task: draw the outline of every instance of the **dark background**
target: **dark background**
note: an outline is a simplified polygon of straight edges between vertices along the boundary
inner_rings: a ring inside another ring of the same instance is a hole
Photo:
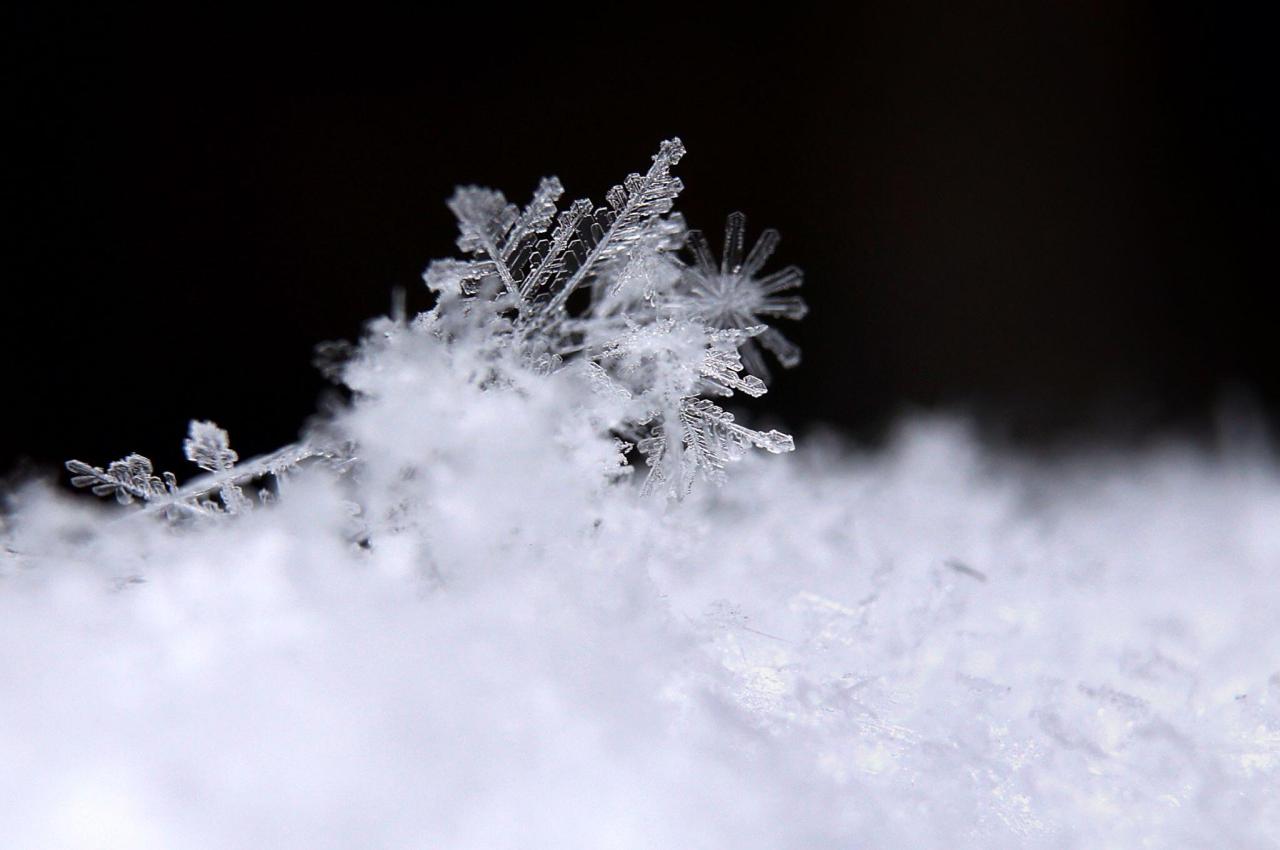
[[[795,13],[730,10],[702,17],[674,4],[583,16],[549,5],[513,18],[499,7],[358,25],[345,18],[120,17],[19,9],[10,28],[7,187],[9,212],[2,345],[5,383],[1,471],[22,464],[46,469],[70,455],[101,464],[135,449],[177,468],[187,418],[214,418],[246,455],[292,440],[325,387],[310,363],[316,342],[357,336],[364,319],[387,310],[393,286],[407,287],[414,308],[430,305],[419,274],[431,258],[453,254],[454,227],[443,202],[457,182],[491,184],[522,202],[543,173],[559,174],[572,197],[602,195],[628,172],[645,168],[660,139],[680,134],[690,151],[677,170],[688,188],[678,204],[692,224],[719,233],[726,212],[743,209],[753,232],[775,225],[785,237],[776,264],[801,264],[812,315],[787,333],[803,345],[807,360],[758,404],[798,431],[823,422],[870,441],[906,409],[957,409],[977,416],[989,433],[1033,447],[1206,435],[1223,399],[1245,397],[1274,416],[1280,391],[1274,311],[1262,299],[1275,289],[1276,136],[1265,121],[1275,105],[1275,75],[1264,23],[1229,10],[1172,11],[1159,3],[825,6]]]

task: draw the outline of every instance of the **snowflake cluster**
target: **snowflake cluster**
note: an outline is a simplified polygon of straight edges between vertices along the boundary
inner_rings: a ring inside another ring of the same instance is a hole
[[[702,233],[689,229],[672,206],[683,185],[670,171],[686,152],[679,138],[662,143],[649,169],[608,190],[603,207],[582,198],[559,210],[563,187],[558,178],[544,178],[523,210],[498,191],[474,186],[459,187],[447,204],[459,222],[458,248],[468,258],[436,260],[427,268],[423,280],[437,296],[437,306],[410,322],[396,321],[380,334],[421,334],[443,341],[451,358],[467,362],[477,384],[497,392],[530,375],[580,375],[583,395],[573,412],[615,437],[622,459],[635,448],[649,467],[642,489],[682,499],[700,478],[720,483],[726,465],[753,447],[777,454],[793,450],[792,437],[775,430],[764,432],[745,427],[711,398],[763,395],[769,375],[759,347],[770,351],[785,368],[799,362],[799,349],[768,322],[801,318],[807,309],[800,297],[780,294],[799,287],[803,276],[795,267],[760,276],[779,239],[776,230],[766,230],[744,260],[745,216],[736,212],[728,218],[723,259],[717,264]],[[103,469],[71,460],[72,483],[127,503],[140,502],[168,516],[242,512],[252,505],[241,485],[271,475],[278,477],[302,461],[317,456],[346,463],[356,459],[344,434],[316,436],[240,466],[224,432],[211,423],[193,422],[185,452],[207,475],[181,489],[171,473],[157,478],[148,459],[134,454]],[[365,343],[366,350],[378,344],[376,332]]]

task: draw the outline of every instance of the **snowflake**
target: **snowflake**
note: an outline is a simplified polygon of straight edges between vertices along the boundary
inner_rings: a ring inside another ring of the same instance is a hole
[[[760,345],[769,350],[786,369],[800,362],[800,349],[763,319],[781,318],[798,321],[807,314],[807,305],[800,296],[777,294],[801,287],[804,276],[799,268],[790,266],[761,278],[756,277],[778,245],[780,237],[775,229],[766,229],[743,260],[746,215],[736,212],[727,217],[723,258],[718,266],[702,231],[690,230],[686,239],[694,257],[694,264],[686,270],[687,292],[675,302],[677,307],[719,329],[745,329],[762,325],[766,326],[757,336]],[[755,340],[747,340],[742,347],[742,355],[749,372],[768,381],[769,371]]]
[[[212,422],[192,420],[184,446],[185,457],[207,473],[180,487],[174,474],[167,471],[157,476],[150,458],[135,453],[109,464],[105,470],[77,460],[66,461],[65,467],[72,473],[71,484],[79,488],[89,488],[97,496],[114,496],[120,504],[143,503],[145,513],[157,513],[173,520],[200,515],[236,514],[251,509],[252,501],[244,495],[242,485],[271,475],[279,485],[286,474],[310,458],[338,459],[335,451],[302,444],[291,444],[269,454],[238,464],[239,456],[230,446],[227,432]],[[258,494],[265,501],[271,497],[264,489]]]

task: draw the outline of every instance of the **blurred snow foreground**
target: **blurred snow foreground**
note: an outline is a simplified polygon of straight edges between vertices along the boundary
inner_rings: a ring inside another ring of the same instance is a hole
[[[426,278],[440,298],[431,313],[379,320],[334,369],[354,398],[280,453],[242,463],[215,424],[193,422],[185,452],[204,474],[183,486],[137,454],[104,468],[72,462],[76,483],[134,506],[109,508],[32,485],[10,495],[0,575],[0,845],[17,848],[378,848],[1277,847],[1280,833],[1280,469],[1261,446],[1213,456],[1187,448],[1048,465],[981,450],[956,421],[907,422],[887,450],[859,456],[828,442],[787,457],[789,436],[744,428],[711,398],[764,392],[762,346],[786,367],[799,351],[766,322],[803,314],[794,268],[760,276],[778,237],[769,231],[744,259],[742,217],[731,216],[721,263],[671,210],[680,142],[670,142],[599,209],[580,201],[557,215],[558,181],[546,180],[523,212],[490,190],[461,189],[452,201],[468,260],[433,263]],[[648,469],[631,476],[633,451]]]

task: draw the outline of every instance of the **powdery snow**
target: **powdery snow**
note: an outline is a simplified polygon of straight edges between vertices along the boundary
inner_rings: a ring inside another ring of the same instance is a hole
[[[1262,452],[1212,457],[1186,449],[1040,465],[981,452],[956,423],[917,422],[883,453],[838,457],[829,446],[740,466],[732,486],[668,505],[620,487],[590,498],[527,458],[519,467],[473,452],[468,468],[442,471],[450,496],[421,504],[418,528],[366,549],[347,542],[348,508],[330,476],[302,476],[277,506],[231,522],[175,532],[151,520],[104,522],[96,506],[28,489],[10,526],[10,548],[42,554],[8,559],[0,589],[0,829],[8,846],[27,848],[674,847],[1270,847],[1280,832],[1280,475]],[[502,411],[486,410],[458,429],[484,446]]]

